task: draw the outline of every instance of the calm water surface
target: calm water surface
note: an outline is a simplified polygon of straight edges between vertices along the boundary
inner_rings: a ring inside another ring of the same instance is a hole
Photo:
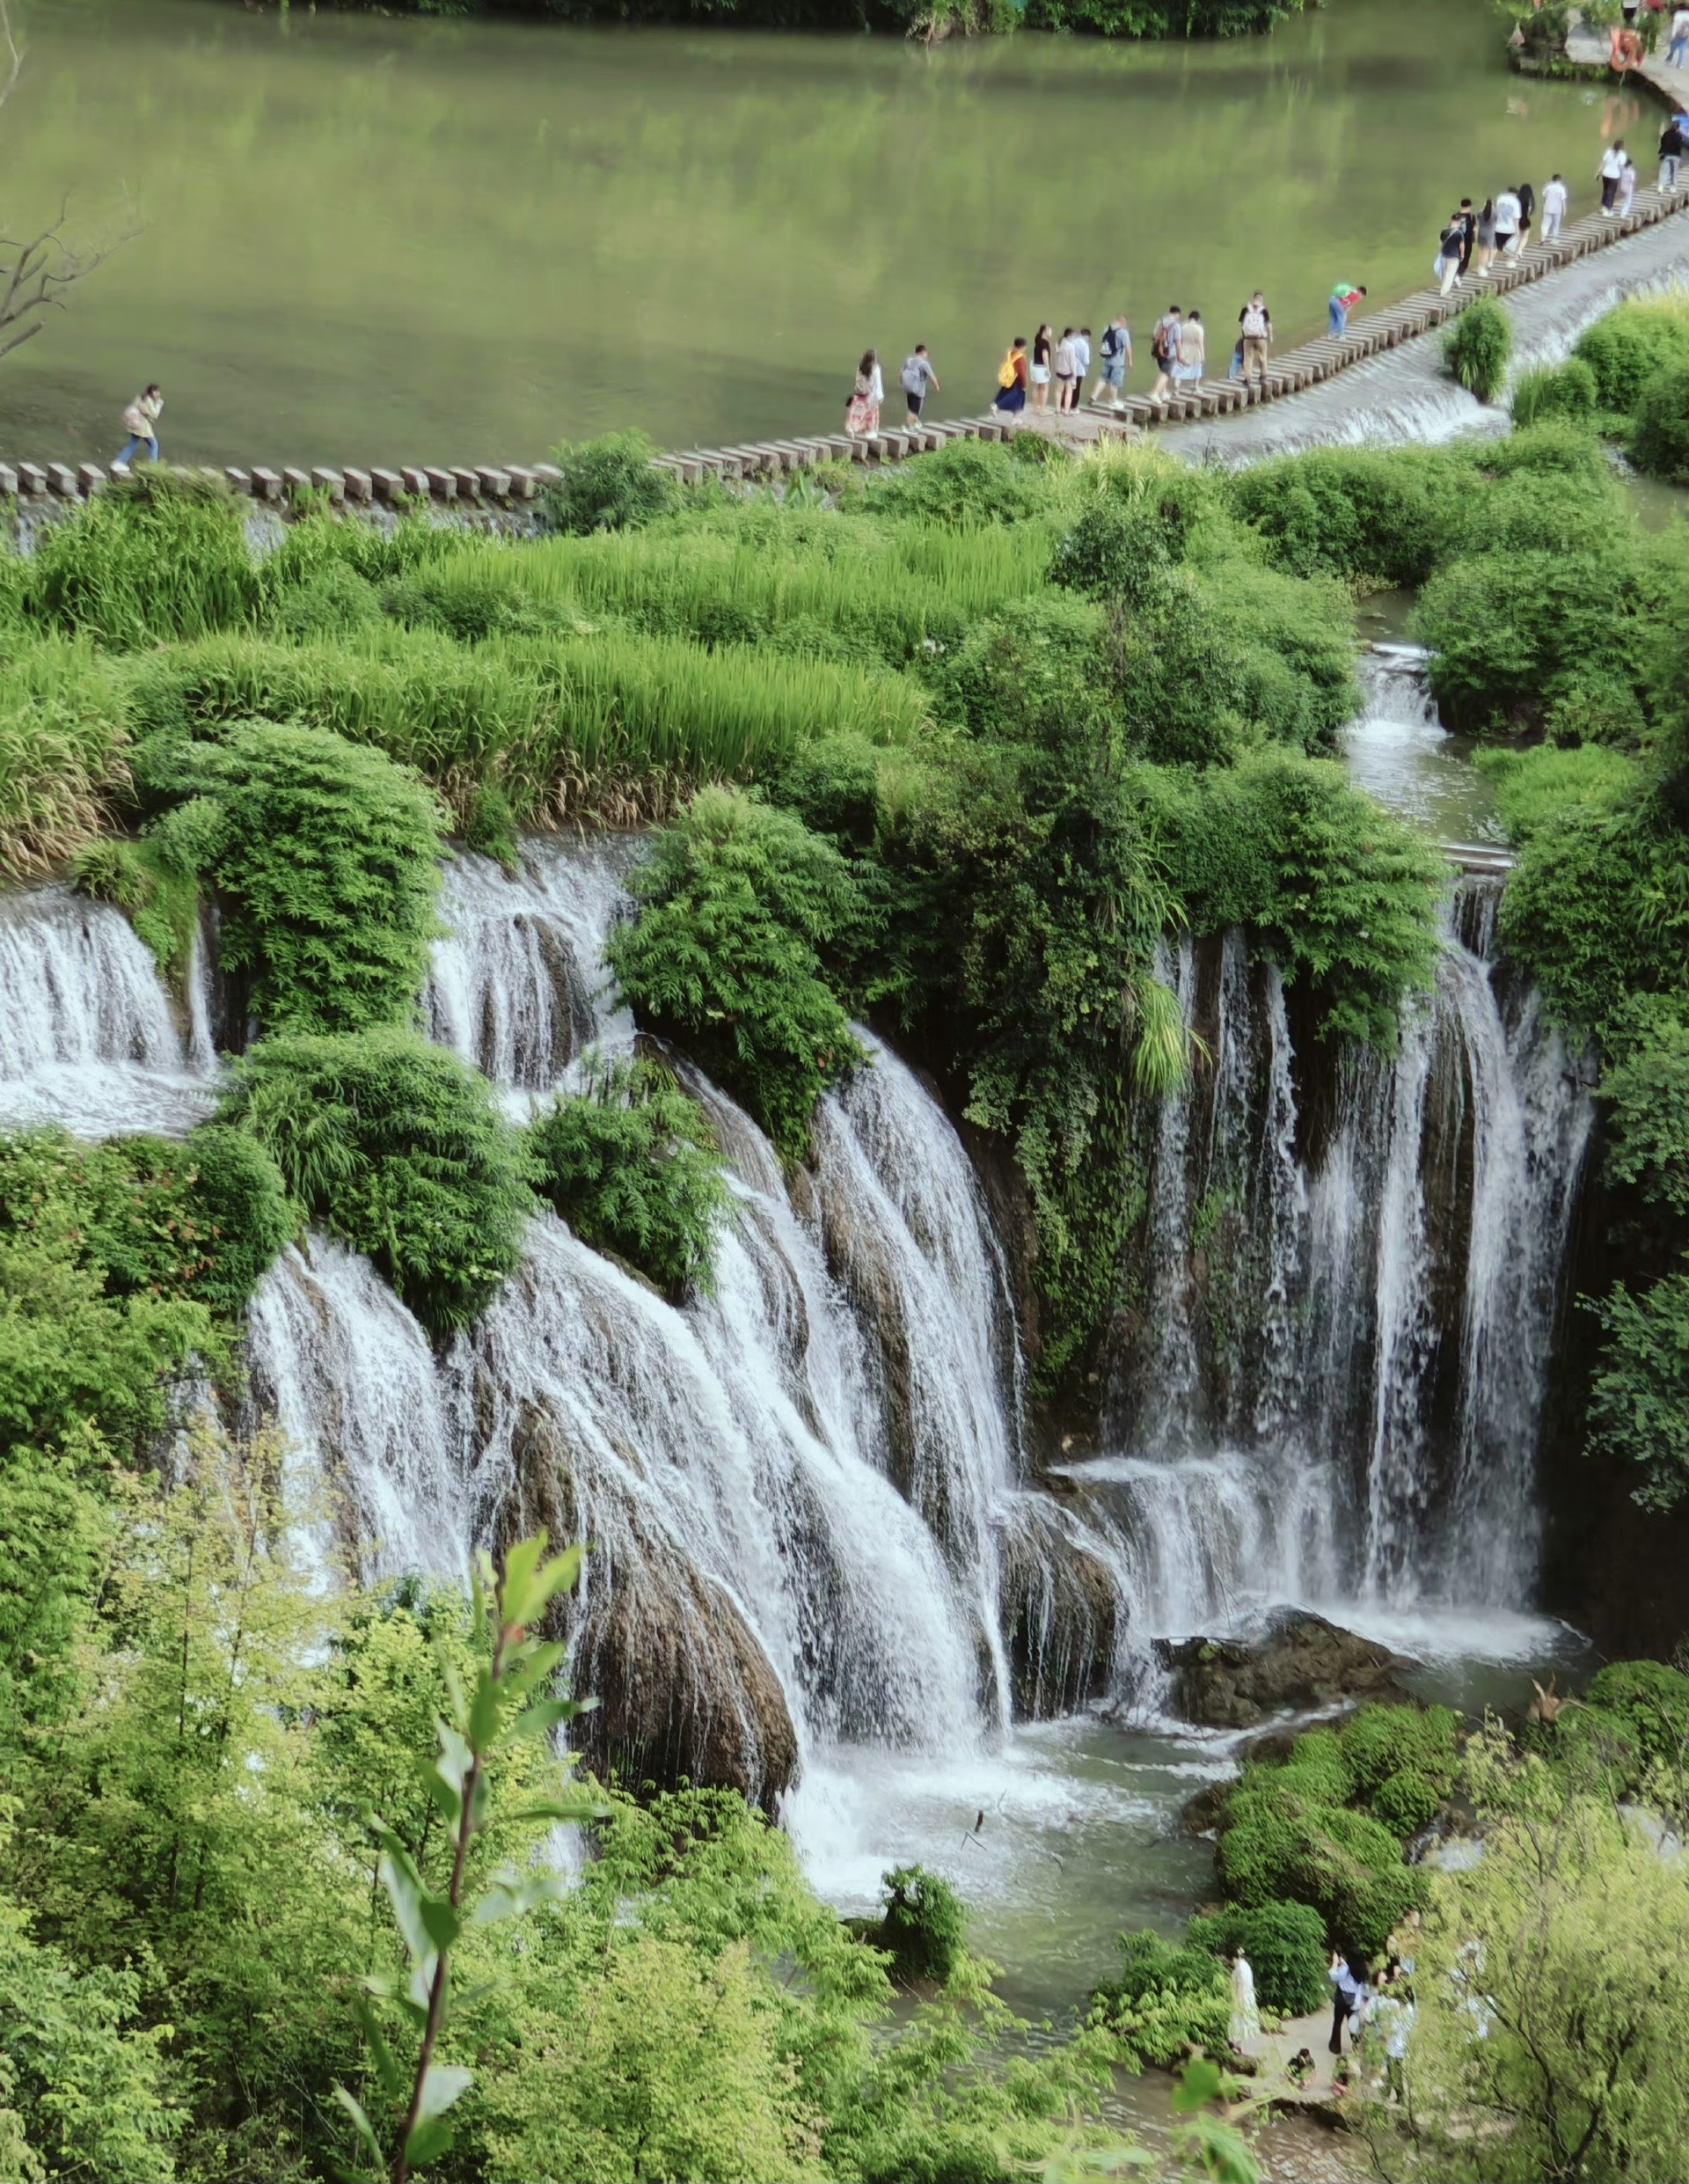
[[[109,458],[122,405],[146,377],[166,385],[165,451],[179,459],[387,462],[534,458],[558,439],[638,422],[670,444],[837,428],[855,357],[871,341],[896,365],[918,338],[929,341],[944,385],[935,412],[983,407],[1007,336],[1127,306],[1139,345],[1170,297],[1203,308],[1223,368],[1240,301],[1261,282],[1286,343],[1316,329],[1334,279],[1364,280],[1379,298],[1423,283],[1440,220],[1456,197],[1562,167],[1586,200],[1606,102],[1580,86],[1528,84],[1504,70],[1493,11],[1477,0],[1340,0],[1261,40],[1141,48],[1031,35],[912,51],[895,39],[404,19],[247,11],[226,0],[13,0],[28,58],[5,114],[0,200],[8,234],[51,217],[68,190],[74,231],[91,242],[140,228],[28,348],[0,365],[0,451]]]

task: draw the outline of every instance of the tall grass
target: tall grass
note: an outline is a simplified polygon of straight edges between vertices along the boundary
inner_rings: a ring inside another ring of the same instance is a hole
[[[794,524],[737,534],[702,527],[552,539],[515,546],[479,542],[431,563],[426,588],[440,596],[447,621],[473,626],[467,605],[460,621],[445,610],[454,593],[484,602],[490,589],[507,587],[530,611],[623,618],[651,634],[691,636],[712,646],[753,642],[802,625],[844,640],[844,647],[901,664],[930,641],[954,642],[974,620],[1042,586],[1050,544],[1042,526],[960,530],[924,523],[873,524],[834,518],[823,528]]]
[[[42,537],[25,567],[23,612],[36,623],[126,651],[249,624],[261,597],[258,568],[247,546],[242,510],[227,491],[197,474],[140,472],[124,486],[113,487]]]
[[[881,743],[906,740],[926,719],[925,695],[912,681],[846,663],[719,649],[613,629],[575,640],[502,637],[467,649],[432,632],[387,628],[292,648],[232,635],[157,653],[137,670],[132,700],[136,732],[215,733],[224,724],[252,719],[302,720],[374,745],[420,771],[464,817],[477,784],[496,781],[519,819],[559,823],[596,810],[623,817],[662,807],[675,789],[696,780],[757,780],[815,737],[843,732]]]
[[[121,670],[84,643],[56,637],[18,647],[0,671],[0,878],[15,879],[50,870],[110,822],[112,806],[127,787],[125,700]]]

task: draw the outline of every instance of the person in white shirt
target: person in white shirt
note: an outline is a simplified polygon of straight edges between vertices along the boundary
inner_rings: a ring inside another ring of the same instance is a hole
[[[1545,242],[1557,238],[1560,234],[1568,201],[1568,190],[1562,176],[1557,172],[1545,187],[1542,198],[1543,237]]]
[[[1606,216],[1613,213],[1620,183],[1627,160],[1623,140],[1620,138],[1605,150],[1597,171],[1601,185],[1602,200],[1601,209]]]
[[[1522,207],[1519,198],[1511,188],[1504,187],[1495,198],[1495,250],[1498,255],[1510,256],[1517,254]]]
[[[1689,6],[1680,6],[1673,13],[1670,28],[1667,57],[1668,65],[1674,68],[1683,68],[1689,64]]]
[[[1620,180],[1617,211],[1620,217],[1627,216],[1631,211],[1637,182],[1637,170],[1627,154]]]
[[[1092,347],[1089,328],[1081,328],[1071,335],[1071,352],[1075,371],[1071,385],[1069,408],[1077,412],[1083,399],[1085,379],[1091,363]]]

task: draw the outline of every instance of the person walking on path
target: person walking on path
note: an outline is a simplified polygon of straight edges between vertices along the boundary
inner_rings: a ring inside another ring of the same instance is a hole
[[[1008,414],[1020,414],[1026,407],[1029,370],[1026,337],[1016,336],[1013,340],[999,368],[998,377],[998,391],[993,406],[997,410]]]
[[[1476,238],[1477,217],[1470,197],[1462,197],[1458,217],[1461,227],[1460,277],[1464,279],[1469,269]]]
[[[859,366],[845,415],[845,431],[853,438],[871,437],[880,428],[881,407],[883,400],[883,384],[876,351],[871,348],[864,353]]]
[[[1619,138],[1603,152],[1597,172],[1601,186],[1601,209],[1604,215],[1612,215],[1627,159],[1623,140]]]
[[[1545,242],[1558,238],[1568,203],[1568,189],[1561,174],[1556,172],[1546,186],[1542,201],[1543,223],[1542,234]]]
[[[1674,11],[1670,27],[1667,51],[1667,62],[1671,68],[1680,69],[1689,65],[1689,6],[1679,6]]]
[[[1231,2047],[1246,2052],[1249,2043],[1260,2039],[1261,2029],[1256,1998],[1253,1968],[1240,1948],[1232,1958],[1231,1975],[1232,2002],[1228,2036]]]
[[[941,391],[925,343],[918,343],[914,350],[905,360],[901,375],[901,384],[907,400],[907,422],[912,425],[920,422],[927,391]]]
[[[1241,342],[1241,378],[1247,385],[1253,374],[1264,389],[1266,365],[1272,337],[1272,324],[1262,290],[1255,290],[1239,313],[1239,326]]]
[[[162,391],[155,382],[150,384],[125,408],[121,420],[129,437],[115,459],[117,464],[127,468],[140,448],[146,447],[151,463],[157,465],[160,458],[157,424],[164,405]]]
[[[1334,1949],[1331,1953],[1327,1975],[1334,1991],[1334,2012],[1328,2050],[1334,2056],[1342,2056],[1343,2026],[1357,2014],[1363,1988],[1349,1964],[1340,1953]]]
[[[1033,407],[1042,412],[1047,407],[1051,374],[1054,341],[1051,326],[1046,322],[1040,325],[1035,334],[1031,354],[1030,376]]]
[[[1194,386],[1203,377],[1206,361],[1205,335],[1200,311],[1193,310],[1186,314],[1180,330],[1177,358],[1172,375],[1175,381]]]
[[[1463,234],[1459,215],[1452,213],[1439,237],[1437,255],[1434,269],[1441,295],[1447,296],[1459,278]]]
[[[1132,343],[1125,313],[1117,311],[1101,335],[1100,346],[1100,374],[1092,399],[1093,403],[1101,403],[1107,388],[1114,408],[1122,407],[1125,372],[1132,362]]]
[[[1070,411],[1077,412],[1083,399],[1085,378],[1090,366],[1092,353],[1091,329],[1082,326],[1071,337],[1074,370],[1069,404]]]
[[[1477,274],[1480,278],[1488,277],[1495,246],[1495,210],[1494,200],[1488,197],[1477,217]]]
[[[1174,303],[1156,323],[1152,338],[1152,355],[1158,367],[1158,376],[1152,391],[1151,399],[1159,401],[1168,391],[1174,368],[1178,360],[1180,334],[1182,322],[1180,306]]]
[[[1620,180],[1617,213],[1620,218],[1627,216],[1631,211],[1638,178],[1634,162],[1627,153]]]
[[[1504,187],[1495,198],[1494,216],[1495,245],[1497,256],[1511,257],[1516,253],[1521,214],[1520,200],[1513,190]]]
[[[1672,116],[1669,117],[1658,142],[1659,169],[1658,187],[1663,192],[1673,192],[1677,188],[1678,167],[1685,150],[1685,140],[1677,118]]]
[[[1074,372],[1074,328],[1067,326],[1056,345],[1054,364],[1057,414],[1064,414],[1070,407]]]
[[[1345,333],[1348,318],[1356,303],[1367,295],[1367,288],[1345,280],[1338,282],[1331,290],[1328,299],[1328,335],[1335,339]]]
[[[1537,201],[1533,187],[1525,180],[1517,186],[1514,193],[1520,204],[1520,216],[1516,249],[1521,254],[1529,246],[1536,213]]]

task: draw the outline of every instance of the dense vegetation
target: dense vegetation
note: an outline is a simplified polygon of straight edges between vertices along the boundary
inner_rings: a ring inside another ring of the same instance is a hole
[[[1238,36],[1260,32],[1300,11],[1310,0],[402,0],[410,10],[425,16],[461,16],[496,11],[581,20],[607,16],[640,20],[735,21],[782,27],[879,29],[926,38],[982,33],[1007,33],[1024,27],[1132,38],[1199,38]],[[338,0],[348,6],[373,4],[373,0]]]

